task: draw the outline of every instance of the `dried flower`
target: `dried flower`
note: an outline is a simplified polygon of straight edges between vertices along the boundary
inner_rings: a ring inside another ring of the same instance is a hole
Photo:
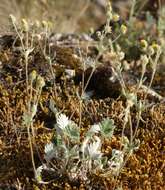
[[[112,27],[108,25],[106,25],[105,28],[106,33],[112,33]]]

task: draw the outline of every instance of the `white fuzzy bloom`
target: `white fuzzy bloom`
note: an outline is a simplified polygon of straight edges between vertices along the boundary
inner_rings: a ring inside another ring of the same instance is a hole
[[[59,114],[57,117],[57,123],[58,127],[62,129],[62,130],[66,128],[68,125],[70,121],[69,121],[68,117],[64,114]]]

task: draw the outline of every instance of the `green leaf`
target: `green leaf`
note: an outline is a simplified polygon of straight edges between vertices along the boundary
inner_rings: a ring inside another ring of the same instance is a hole
[[[61,136],[57,134],[55,134],[53,138],[53,142],[56,147],[57,145],[57,147],[62,145],[63,144]]]
[[[105,138],[111,138],[113,135],[115,127],[114,122],[112,119],[107,118],[105,119],[100,123],[101,135]]]
[[[78,126],[74,123],[72,123],[66,127],[64,131],[67,136],[72,140],[77,141],[79,142],[80,138],[80,132]]]

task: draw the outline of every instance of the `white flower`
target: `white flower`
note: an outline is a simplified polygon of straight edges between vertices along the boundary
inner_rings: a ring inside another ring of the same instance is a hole
[[[45,151],[45,156],[44,156],[47,161],[51,160],[54,156],[54,147],[53,143],[50,143],[48,144],[45,145],[44,153]]]
[[[62,130],[66,128],[68,125],[70,121],[69,121],[68,117],[64,114],[59,114],[57,117],[57,123],[58,127],[62,129]]]

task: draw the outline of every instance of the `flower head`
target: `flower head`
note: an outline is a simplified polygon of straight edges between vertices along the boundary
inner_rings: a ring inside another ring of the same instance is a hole
[[[32,82],[36,79],[37,75],[37,74],[36,70],[33,70],[30,74],[29,76],[29,80]]]
[[[148,46],[148,42],[146,40],[142,39],[140,42],[140,47],[143,49],[141,50],[146,50]]]
[[[36,86],[37,88],[41,88],[42,89],[45,85],[45,83],[44,78],[39,75],[37,78],[36,82]]]
[[[112,18],[112,19],[114,22],[118,22],[120,18],[121,17],[117,14],[114,14]]]
[[[121,32],[124,36],[127,32],[127,28],[123,23],[121,26]]]

